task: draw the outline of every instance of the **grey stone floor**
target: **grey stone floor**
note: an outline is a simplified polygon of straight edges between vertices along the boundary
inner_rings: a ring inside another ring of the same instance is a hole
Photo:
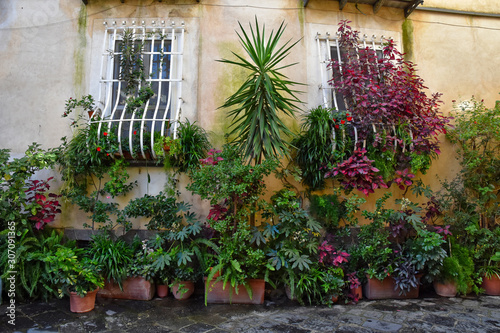
[[[68,332],[72,333],[85,332],[209,332],[213,333],[228,332],[288,332],[292,333],[307,332],[351,332],[355,333],[376,332],[484,332],[489,333],[500,332],[500,297],[486,296],[459,298],[450,298],[428,297],[412,300],[380,300],[374,301],[364,300],[355,305],[335,305],[331,308],[326,307],[302,306],[282,298],[274,301],[266,301],[264,305],[204,305],[202,294],[185,301],[177,301],[170,296],[164,299],[156,298],[149,302],[139,301],[98,299],[95,310],[85,314],[74,314],[69,311],[69,299],[55,300],[48,303],[39,302],[18,305],[16,312],[16,324],[14,328],[7,323],[6,304],[0,306],[2,317],[0,324],[0,332]]]

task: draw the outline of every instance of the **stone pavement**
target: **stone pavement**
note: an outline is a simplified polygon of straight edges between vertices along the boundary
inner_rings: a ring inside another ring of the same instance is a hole
[[[376,332],[482,332],[489,333],[500,332],[500,297],[487,296],[460,298],[450,298],[428,297],[411,300],[380,300],[374,301],[364,300],[355,305],[335,305],[331,308],[325,307],[305,306],[280,298],[274,301],[266,301],[264,305],[204,305],[202,294],[186,301],[177,301],[170,296],[164,299],[155,298],[151,301],[138,301],[98,299],[95,311],[84,314],[74,314],[69,311],[69,299],[18,305],[15,328],[7,324],[5,304],[0,306],[2,317],[0,324],[0,332],[68,332],[72,333],[87,332],[190,332],[197,333],[208,332],[212,333],[231,332],[288,332],[292,333],[309,332],[351,332],[355,333]]]

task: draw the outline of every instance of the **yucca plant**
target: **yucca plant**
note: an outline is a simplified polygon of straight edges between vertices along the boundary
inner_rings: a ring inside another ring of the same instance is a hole
[[[229,136],[236,138],[232,141],[245,158],[259,164],[268,157],[275,157],[284,155],[288,150],[288,144],[284,138],[293,134],[278,116],[280,112],[287,116],[294,117],[296,107],[295,103],[300,102],[295,94],[299,92],[289,87],[300,84],[290,80],[284,75],[280,71],[296,64],[280,65],[281,61],[290,53],[290,49],[299,41],[290,44],[290,40],[278,48],[278,43],[285,29],[284,21],[274,35],[274,29],[266,41],[265,26],[260,27],[257,18],[255,18],[255,30],[250,23],[250,36],[239,22],[241,34],[237,32],[240,42],[250,59],[250,61],[232,51],[238,60],[232,60],[222,59],[221,62],[238,66],[247,69],[249,72],[245,82],[220,108],[233,108],[228,114],[232,119]]]

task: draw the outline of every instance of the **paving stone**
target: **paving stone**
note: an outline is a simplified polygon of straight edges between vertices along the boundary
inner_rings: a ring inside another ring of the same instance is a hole
[[[162,327],[154,325],[143,325],[139,326],[135,326],[130,328],[125,332],[134,333],[168,333],[173,332],[172,330]]]
[[[0,324],[0,332],[54,332],[58,330],[63,333],[98,332],[137,333],[159,332],[254,333],[288,332],[293,333],[353,332],[360,333],[372,332],[425,333],[429,332],[436,333],[500,333],[500,297],[436,298],[401,300],[364,300],[356,305],[337,304],[330,308],[319,306],[303,306],[285,301],[281,301],[266,305],[213,305],[205,306],[202,296],[186,302],[179,302],[170,297],[149,302],[139,301],[98,299],[95,310],[84,314],[74,314],[69,312],[69,303],[68,299],[51,301],[47,303],[39,302],[20,305],[16,320],[16,328],[12,329],[4,322]],[[2,305],[0,309],[5,312],[6,306]],[[23,310],[30,314],[25,316]]]
[[[307,333],[311,332],[311,330],[298,327],[281,324],[272,323],[266,322],[252,328],[245,332],[252,333],[262,332],[271,333]]]
[[[391,304],[376,303],[371,306],[372,309],[374,310],[388,312],[396,311],[400,309],[402,307],[397,305]]]
[[[68,322],[60,325],[59,328],[59,332],[64,333],[75,333],[86,332],[83,326],[83,323],[79,321],[74,321],[72,322]]]
[[[196,322],[199,322],[215,326],[217,326],[221,324],[226,321],[228,319],[217,314],[206,315],[202,315],[198,314],[192,316],[186,317],[189,319]]]
[[[388,332],[397,332],[401,327],[402,329],[402,325],[394,323],[386,322],[377,320],[369,319],[368,320],[367,319],[363,325],[363,327],[364,327],[381,331]]]
[[[58,326],[59,324],[67,322],[74,319],[78,317],[64,312],[58,311],[51,311],[45,313],[39,314],[31,317],[35,322],[39,324],[41,328],[48,328]]]
[[[16,313],[15,324],[16,325],[12,325],[8,324],[6,326],[13,331],[24,330],[24,331],[30,328],[37,327],[38,325],[31,319],[25,316],[20,315]],[[7,322],[7,318],[3,316],[4,312],[2,315],[2,320],[6,320]]]
[[[211,330],[215,328],[215,326],[210,325],[202,323],[197,323],[187,326],[184,327],[179,330],[182,332],[199,333],[203,333]]]
[[[488,325],[493,327],[500,328],[500,320],[498,320],[490,318],[483,318],[483,323],[488,324]]]
[[[339,326],[339,328],[332,332],[339,333],[373,333],[374,331],[370,329],[360,327],[344,326]]]
[[[458,320],[479,321],[478,320],[478,315],[472,312],[465,313],[463,312],[453,312],[455,313],[450,313],[449,316]]]
[[[337,321],[341,323],[348,324],[358,325],[362,326],[365,320],[365,319],[358,316],[356,316],[348,314],[345,314],[337,317]]]
[[[101,318],[96,318],[91,321],[87,321],[83,322],[83,326],[86,332],[103,332],[107,330],[105,320]]]
[[[462,302],[462,305],[469,307],[471,307],[475,308],[480,306],[480,302],[478,300],[474,300],[466,299]]]
[[[483,325],[476,322],[470,321],[462,321],[458,320],[455,326],[455,329],[462,332],[479,333],[487,333],[487,328]]]
[[[194,324],[195,322],[188,318],[182,317],[184,318],[175,317],[177,316],[173,316],[169,318],[157,319],[155,320],[158,325],[169,329],[175,330],[179,330],[184,327]]]
[[[304,315],[298,315],[294,313],[282,313],[278,314],[275,314],[271,316],[272,320],[280,323],[289,324],[297,324],[301,323],[306,320],[307,320],[308,317]]]
[[[248,318],[249,317],[245,317],[238,319],[232,316],[231,320],[229,320],[219,325],[218,326],[218,327],[232,332],[243,331],[245,330],[243,329],[248,329],[255,325],[257,325],[259,322],[254,319],[256,318],[252,317]]]
[[[452,318],[430,314],[423,318],[423,320],[432,323],[436,325],[450,327],[454,327],[456,320]]]
[[[367,318],[381,318],[383,314],[379,311],[373,311],[365,309],[362,309],[354,308],[348,311],[348,314],[357,316],[361,316]]]
[[[403,324],[420,318],[422,314],[420,312],[418,313],[414,313],[403,311],[396,311],[398,312],[388,313],[384,313],[383,318],[382,316],[381,320],[394,323]]]
[[[54,304],[50,303],[32,303],[28,304],[22,304],[18,306],[16,310],[17,310],[30,317],[33,316],[43,313],[51,311],[55,311],[56,309],[55,302]],[[2,311],[3,314],[6,311]]]
[[[338,325],[339,324],[334,321],[332,321],[314,318],[313,320],[312,318],[304,321],[300,323],[300,327],[310,330],[321,332],[325,332],[334,331],[334,330]]]

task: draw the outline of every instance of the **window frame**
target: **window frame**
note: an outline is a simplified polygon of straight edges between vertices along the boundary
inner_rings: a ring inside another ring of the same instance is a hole
[[[185,24],[176,25],[173,21],[168,24],[163,20],[152,20],[148,21],[121,21],[121,25],[115,20],[103,20],[102,48],[100,54],[99,82],[96,101],[100,110],[89,119],[89,122],[98,124],[98,137],[104,132],[116,131],[120,157],[127,157],[126,151],[135,159],[158,159],[153,148],[159,136],[154,133],[158,132],[160,136],[172,136],[175,140],[181,116],[183,100],[182,95]],[[126,103],[120,105],[123,96],[118,96],[124,91],[120,89],[123,82],[116,72],[116,60],[122,55],[116,47],[126,30],[132,31],[136,39],[145,45],[149,45],[149,50],[145,47],[141,53],[143,63],[149,67],[145,72],[147,76],[145,81],[149,83],[158,82],[154,95],[144,106],[143,115],[138,115],[133,111],[128,117],[123,110],[127,107]],[[161,78],[164,66],[160,65],[159,78],[150,77],[154,64],[154,59],[157,55],[168,58],[169,65],[167,78]],[[165,105],[162,105],[162,85],[168,85]],[[170,44],[170,50],[166,52],[162,51],[156,51],[156,44],[160,42],[159,49],[164,50],[165,44]],[[148,130],[150,134],[150,141],[145,141],[145,134]],[[133,130],[135,124],[139,124],[139,130]],[[133,143],[138,140],[134,135],[139,136],[139,145]],[[112,129],[115,124],[119,125],[117,129]],[[151,101],[156,101],[156,105],[152,105]],[[113,99],[113,94],[119,97]]]

